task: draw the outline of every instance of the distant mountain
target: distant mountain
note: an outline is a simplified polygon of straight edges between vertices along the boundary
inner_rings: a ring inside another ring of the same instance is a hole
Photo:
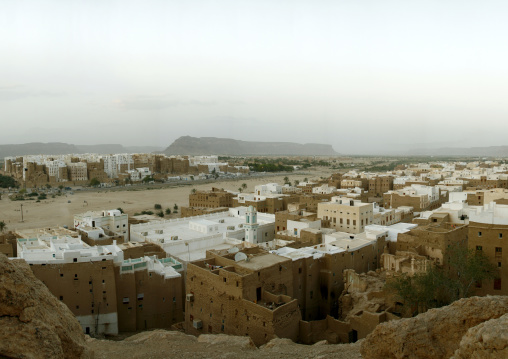
[[[328,156],[339,155],[334,150],[331,145],[321,144],[302,144],[287,142],[260,142],[244,141],[226,138],[204,137],[199,138],[188,136],[182,136],[173,142],[163,153],[170,155],[203,155],[207,154],[226,155],[330,155]]]
[[[33,142],[34,143],[0,145],[0,159],[9,156],[38,155],[36,154],[53,154],[58,155],[74,153],[80,153],[79,149],[74,145],[63,143],[55,142],[51,143],[47,143]]]
[[[0,145],[0,160],[5,157],[12,156],[35,155],[41,154],[50,155],[79,154],[90,153],[106,154],[127,153],[147,153],[164,150],[160,147],[150,146],[125,146],[118,144],[81,145],[76,145],[56,142],[52,143],[47,143],[33,142],[35,143],[18,144]]]
[[[79,149],[79,153],[94,153],[107,154],[126,153],[126,151],[125,147],[119,144],[98,144],[96,145],[77,145],[75,146]]]
[[[490,146],[488,147],[480,147],[458,148],[442,147],[444,148],[437,148],[419,149],[409,150],[406,154],[413,155],[440,156],[456,156],[473,157],[477,156],[488,157],[508,157],[508,146]]]
[[[149,146],[125,146],[126,152],[127,153],[145,153],[160,152],[164,150],[164,148],[163,147]]]

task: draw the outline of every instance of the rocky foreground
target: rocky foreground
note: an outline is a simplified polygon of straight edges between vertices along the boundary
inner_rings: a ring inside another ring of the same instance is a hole
[[[455,359],[476,358],[508,358],[508,296],[474,297],[458,301],[449,306],[429,311],[414,318],[393,321],[381,324],[365,339],[354,344],[329,345],[325,341],[309,346],[296,344],[287,339],[275,339],[257,349],[249,338],[220,335],[202,335],[198,338],[174,331],[158,330],[144,332],[120,341],[92,339],[84,335],[79,324],[68,308],[55,298],[43,284],[34,277],[28,265],[23,261],[11,261],[0,254],[0,358],[147,358],[282,358],[337,358],[341,359],[356,358],[451,358]]]
[[[488,296],[486,297],[473,297],[457,301],[448,306],[437,309],[432,309],[416,317],[383,323],[377,326],[375,330],[364,340],[361,346],[361,353],[364,358],[384,358],[388,359],[411,358],[471,358],[474,351],[477,358],[508,358],[508,320],[508,296]]]
[[[34,276],[27,263],[21,260],[10,261],[6,256],[0,254],[0,358],[93,358],[93,354],[86,344],[82,328],[70,310],[54,296],[50,292],[44,284]]]
[[[297,358],[334,358],[338,359],[361,358],[360,351],[360,343],[336,345],[328,345],[324,342],[309,346],[297,344],[288,339],[275,339],[257,349],[249,337],[239,337],[224,335],[202,335],[198,338],[178,332],[161,330],[154,331],[144,332],[130,337],[122,341],[114,341],[91,339],[87,341],[90,348],[94,350],[96,359],[152,358],[218,358],[225,359],[250,358],[254,359],[265,358],[290,359]]]

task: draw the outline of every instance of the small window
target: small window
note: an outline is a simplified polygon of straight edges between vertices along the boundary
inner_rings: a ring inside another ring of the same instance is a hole
[[[73,262],[77,262],[77,258],[73,258]]]
[[[499,239],[502,239],[503,238],[503,234],[501,233],[499,233]]]
[[[478,237],[481,237],[482,236],[482,232],[478,232]]]
[[[63,300],[63,296],[60,296],[59,299],[62,300]]]
[[[483,250],[482,249],[482,246],[476,246],[476,250],[479,251]]]
[[[495,247],[495,251],[496,255],[502,254],[502,247]]]

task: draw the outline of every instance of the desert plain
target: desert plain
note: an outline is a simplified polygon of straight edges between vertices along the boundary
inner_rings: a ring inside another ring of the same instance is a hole
[[[276,182],[280,184],[284,184],[284,178],[288,177],[290,182],[297,180],[301,182],[306,178],[311,181],[327,176],[334,172],[326,168],[312,168],[305,171],[274,175],[268,174],[261,176],[248,176],[236,179],[218,179],[207,183],[191,182],[184,184],[174,184],[118,187],[95,189],[85,188],[81,190],[64,191],[63,195],[52,198],[49,194],[47,199],[36,202],[35,200],[13,201],[8,198],[9,194],[5,189],[0,200],[0,219],[6,223],[6,230],[61,226],[65,225],[72,229],[74,215],[88,211],[96,211],[120,208],[130,216],[145,210],[155,211],[154,204],[161,204],[163,210],[169,208],[173,211],[174,205],[180,206],[189,206],[188,197],[192,190],[209,190],[214,187],[238,192],[244,182],[248,187],[243,192],[252,192],[256,185]],[[179,209],[177,214],[166,215],[164,219],[179,217]],[[21,204],[23,211],[23,221],[21,221]]]

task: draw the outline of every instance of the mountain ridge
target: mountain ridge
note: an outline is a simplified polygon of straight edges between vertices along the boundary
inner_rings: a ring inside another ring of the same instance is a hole
[[[11,156],[38,155],[57,155],[74,154],[95,153],[104,154],[127,153],[141,153],[161,151],[164,148],[155,146],[124,146],[120,144],[108,144],[86,145],[77,145],[59,142],[50,142],[46,143],[40,142],[29,142],[31,143],[17,144],[10,144],[0,145],[0,159]]]

